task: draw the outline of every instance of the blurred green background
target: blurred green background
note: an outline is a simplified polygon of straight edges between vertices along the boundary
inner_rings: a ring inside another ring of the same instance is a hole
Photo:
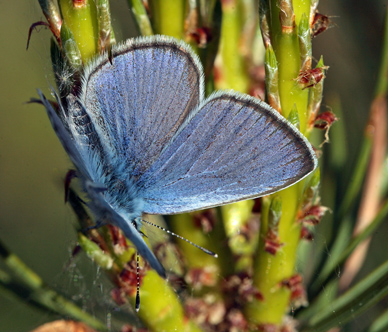
[[[37,97],[36,89],[40,87],[47,96],[50,84],[54,85],[49,54],[49,40],[51,33],[48,29],[40,28],[31,35],[30,48],[26,51],[28,31],[31,24],[44,19],[37,0],[22,1],[1,1],[0,22],[0,75],[1,79],[0,118],[0,235],[3,242],[49,284],[64,294],[75,295],[90,312],[103,307],[108,320],[111,312],[111,303],[98,303],[94,306],[91,302],[108,301],[103,295],[110,291],[99,272],[87,259],[77,258],[77,265],[69,264],[72,250],[76,242],[73,213],[64,203],[63,179],[71,164],[52,129],[43,107],[35,104],[25,104],[32,97]],[[321,13],[332,16],[332,27],[313,41],[313,51],[317,58],[322,54],[326,65],[330,66],[325,83],[323,110],[330,109],[330,100],[335,96],[340,98],[344,113],[341,120],[347,128],[348,164],[350,170],[361,140],[373,94],[380,58],[383,20],[387,5],[387,1],[342,1],[328,0],[321,2],[318,8]],[[32,308],[10,296],[0,293],[0,331],[28,331],[56,317]],[[113,24],[118,41],[137,34],[126,1],[111,1]],[[372,251],[366,263],[371,269],[381,261],[388,251],[388,244],[384,239],[388,231],[386,225],[372,244]],[[332,141],[329,149],[335,149],[336,142]]]

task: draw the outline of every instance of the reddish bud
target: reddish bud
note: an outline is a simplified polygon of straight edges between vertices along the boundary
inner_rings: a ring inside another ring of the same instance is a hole
[[[128,285],[131,286],[135,287],[137,284],[137,276],[136,271],[130,270],[124,268],[121,272],[120,275],[121,280]]]
[[[197,227],[202,229],[204,233],[208,233],[212,231],[217,220],[215,217],[214,212],[214,211],[210,209],[199,213],[195,214],[193,218],[194,219],[194,223]]]
[[[329,68],[328,66],[324,66],[322,67],[304,70],[300,71],[298,76],[296,80],[303,90],[304,89],[309,88],[314,86],[320,82],[324,77],[325,79],[324,70],[325,70]]]
[[[335,115],[335,114],[330,111],[326,111],[317,115],[314,122],[314,127],[320,129],[328,129],[334,122],[338,120],[338,119]]]
[[[309,206],[307,209],[303,210],[301,216],[300,214],[299,220],[303,223],[305,223],[313,225],[317,225],[321,220],[324,215],[328,209],[329,208],[319,205],[312,205],[314,206]]]
[[[224,293],[228,294],[228,298],[232,299],[236,302],[241,305],[243,303],[250,302],[254,299],[261,301],[265,300],[262,294],[253,284],[253,281],[251,277],[246,274],[241,273],[237,275],[232,275],[226,278],[222,284],[222,288]]]
[[[132,290],[135,291],[137,286],[137,265],[135,256],[135,253],[132,258],[126,265],[121,272],[119,276],[119,283],[122,287],[127,288],[129,288],[124,286],[129,286],[130,290],[130,295],[132,292]],[[146,268],[142,267],[144,268],[139,269],[139,283],[141,286],[146,269]]]
[[[311,32],[311,37],[314,38],[328,29],[330,24],[330,20],[328,16],[316,12],[314,16],[314,18],[311,25],[311,29],[312,33]]]
[[[303,226],[302,227],[300,237],[300,238],[308,241],[312,241],[314,239],[314,235],[312,233],[307,227]]]
[[[111,225],[107,225],[107,226],[109,230],[113,245],[117,245],[119,241],[119,229]]]
[[[111,296],[114,301],[120,306],[126,304],[126,302],[124,294],[120,288],[115,288],[111,290]]]
[[[274,240],[272,240],[267,238],[266,237],[265,242],[264,250],[273,255],[276,255],[277,251],[283,246],[284,246],[284,243],[281,243],[278,238]]]
[[[73,7],[77,8],[81,8],[87,6],[87,1],[85,0],[73,0]]]
[[[127,249],[128,247],[128,245],[125,237],[118,227],[108,224],[109,225],[105,225],[108,227],[112,241],[112,244],[121,248]]]
[[[195,31],[190,33],[189,36],[197,43],[198,47],[203,48],[205,48],[207,45],[212,39],[211,29],[207,27],[200,27],[195,30]]]
[[[195,298],[191,298],[186,301],[185,306],[185,311],[188,317],[190,318],[198,324],[212,326],[217,325],[225,321],[225,317],[226,311],[225,305],[221,302],[215,302],[214,300],[206,301],[202,299]]]
[[[298,307],[302,306],[306,306],[308,303],[307,299],[306,292],[302,283],[303,280],[301,275],[300,274],[296,274],[291,277],[283,280],[281,283],[281,285],[289,289],[290,289],[291,293],[291,299],[290,299],[294,306]]]
[[[216,283],[216,275],[215,270],[209,267],[204,267],[206,268],[193,268],[189,270],[185,277],[185,281],[189,284],[193,286],[192,287],[196,289],[200,289],[204,286],[214,286]]]
[[[320,146],[329,141],[329,131],[333,123],[339,119],[335,116],[335,114],[330,111],[326,111],[326,112],[321,113],[316,116],[313,122],[314,123],[314,127],[325,131],[324,137],[325,137],[324,141],[322,142]]]
[[[263,332],[278,332],[279,330],[277,325],[273,324],[260,324],[258,327],[258,331]]]
[[[232,309],[227,315],[226,319],[230,324],[228,331],[246,331],[248,327],[248,323],[246,319],[241,311],[236,309]]]

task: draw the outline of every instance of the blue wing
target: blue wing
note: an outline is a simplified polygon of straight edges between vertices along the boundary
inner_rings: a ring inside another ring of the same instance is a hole
[[[49,118],[53,128],[62,144],[65,150],[73,163],[77,168],[84,178],[92,179],[91,173],[89,171],[84,162],[84,158],[82,157],[80,152],[75,145],[72,137],[67,126],[66,128],[65,124],[67,124],[66,120],[62,120],[56,112],[50,102],[48,101],[40,90],[38,90],[38,94],[40,97],[42,102],[46,109]],[[57,101],[59,108],[59,114],[65,119],[65,113],[58,96],[54,90],[52,91]]]
[[[317,164],[316,156],[310,144],[299,131],[266,104],[246,95],[222,92],[215,94],[205,101],[198,109],[195,116],[186,122],[150,169],[141,176],[138,182],[138,195],[145,201],[144,211],[153,214],[173,214],[202,209],[269,194],[285,188],[302,179],[314,170]]]
[[[134,183],[158,158],[162,151],[172,138],[191,112],[201,101],[203,94],[203,85],[202,68],[195,54],[182,43],[167,37],[156,36],[131,40],[120,46],[113,48],[113,65],[109,62],[106,56],[101,57],[87,68],[79,100],[84,107],[99,136],[103,138],[107,153],[111,153],[110,162],[117,161],[112,167],[124,169],[125,173],[130,175]]]
[[[59,99],[56,93],[53,91],[60,108],[60,113],[64,120],[59,117],[52,106],[47,100],[40,90],[37,90],[43,104],[45,107],[52,125],[65,150],[76,167],[79,175],[82,181],[86,192],[91,200],[89,205],[99,221],[108,221],[121,228],[125,235],[136,247],[138,251],[162,277],[166,277],[164,269],[147,245],[142,237],[132,223],[125,210],[121,209],[117,211],[111,206],[103,195],[100,186],[91,180],[96,178],[96,174],[91,173],[96,169],[89,160],[95,160],[95,163],[102,164],[95,159],[98,152],[95,144],[98,144],[98,137],[93,134],[90,127],[88,127],[88,121],[85,121],[77,130],[73,127],[73,131],[78,137],[78,142],[80,142],[82,135],[79,133],[84,129],[84,144],[76,144],[71,131],[67,126],[72,127],[72,119],[67,117]],[[85,120],[85,116],[79,118]],[[88,136],[90,141],[86,141]],[[141,215],[140,211],[137,216]]]

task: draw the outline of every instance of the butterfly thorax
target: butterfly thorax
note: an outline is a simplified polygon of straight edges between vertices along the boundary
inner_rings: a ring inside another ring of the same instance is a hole
[[[98,217],[100,222],[111,222],[113,212],[115,212],[128,221],[136,220],[141,217],[144,204],[142,199],[138,196],[136,187],[132,180],[124,175],[124,173],[120,172],[121,176],[115,172],[105,174],[105,175],[98,184],[89,180],[83,181],[85,190],[91,201],[90,206],[93,211]]]

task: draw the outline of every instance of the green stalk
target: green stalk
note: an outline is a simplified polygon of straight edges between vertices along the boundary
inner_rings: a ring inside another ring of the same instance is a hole
[[[161,279],[155,271],[149,270],[143,280],[140,290],[141,307],[138,313],[144,324],[152,331],[174,331],[197,332],[201,332],[202,330],[186,317],[182,306],[178,296],[165,280]],[[134,303],[134,296],[132,299]]]
[[[242,4],[236,0],[222,2],[222,13],[221,34],[219,54],[221,65],[217,66],[220,73],[218,78],[215,78],[215,85],[216,89],[233,89],[243,93],[247,93],[249,88],[249,79],[245,65],[246,60],[243,57],[240,52],[241,37],[241,31],[243,30],[242,9]]]
[[[279,5],[277,0],[271,0],[271,21],[270,28],[272,44],[279,67],[279,92],[282,108],[282,115],[287,118],[295,103],[299,113],[299,117],[301,126],[300,131],[304,134],[306,127],[306,113],[308,100],[309,90],[299,88],[296,83],[295,80],[298,75],[301,68],[300,53],[297,31],[297,27],[300,19],[303,13],[309,15],[310,6],[309,1],[293,1],[293,5],[295,16],[295,22],[296,26],[291,31],[283,32],[279,19],[280,11]]]
[[[0,254],[4,262],[17,279],[17,284],[11,277],[4,273],[0,273],[0,285],[7,290],[13,290],[13,293],[18,296],[32,302],[36,305],[64,316],[68,316],[76,320],[82,321],[91,327],[101,331],[107,331],[106,325],[84,311],[79,307],[59,294],[48,286],[44,282],[38,275],[27,266],[24,263],[18,256],[9,252],[4,245],[0,242]]]
[[[330,253],[339,253],[330,259],[324,269],[319,274],[316,283],[313,284],[313,288],[317,293],[323,289],[326,289],[328,284],[338,278],[338,276],[335,272],[344,262],[358,245],[373,234],[386,218],[388,214],[388,202],[385,203],[373,221],[360,233],[356,236],[345,246],[338,249],[334,248]],[[304,319],[311,316],[316,312],[315,308],[312,306],[303,311],[300,317]],[[337,234],[337,239],[344,239],[345,235],[348,239],[352,227],[348,227],[343,233],[345,234]],[[314,287],[320,287],[316,291]],[[349,221],[348,225],[352,224]],[[343,240],[344,243],[348,242]]]
[[[147,13],[143,3],[141,0],[128,0],[128,3],[131,9],[139,30],[141,35],[144,36],[148,36],[153,35],[153,30]]]
[[[385,310],[372,324],[368,330],[368,332],[383,332],[388,330],[388,310]]]
[[[375,96],[378,97],[376,96],[386,95],[388,90],[388,79],[387,75],[388,71],[388,10],[385,15],[385,25],[384,29],[383,46],[382,58],[379,71],[378,72],[379,74],[376,87]]]
[[[186,214],[173,215],[169,217],[169,223],[174,232],[200,246],[210,250],[216,253],[220,253],[220,248],[218,245],[217,241],[214,237],[223,233],[222,230],[217,229],[220,227],[219,223],[216,224],[217,230],[213,230],[210,234],[205,234],[202,229],[195,222],[195,213],[184,213]],[[220,257],[222,260],[222,255],[218,258],[212,256],[203,252],[189,243],[178,239],[176,241],[183,253],[188,266],[191,268],[206,268],[212,271],[215,277],[219,275],[220,271]]]
[[[330,246],[330,259],[326,259],[326,257],[322,257],[322,261],[317,268],[317,272],[318,278],[311,284],[309,292],[314,297],[320,290],[324,281],[325,281],[332,270],[334,262],[337,262],[338,257],[341,255],[349,240],[353,223],[352,219],[350,215],[357,201],[357,198],[360,192],[368,164],[372,146],[372,137],[369,135],[365,135],[357,161],[347,189],[344,197],[336,214],[335,221],[339,226],[335,232],[336,234]]]
[[[375,304],[388,295],[388,285],[387,281],[388,277],[388,262],[385,262],[366,277],[342,295],[336,299],[325,308],[316,313],[311,319],[308,326],[301,331],[305,332],[322,332],[327,331],[331,328],[337,326],[342,325],[349,321]]]
[[[150,0],[151,15],[153,23],[154,31],[157,34],[167,35],[180,39],[184,39],[184,25],[186,5],[184,0]]]
[[[260,231],[260,241],[254,269],[253,283],[263,295],[264,301],[254,300],[246,306],[246,313],[249,321],[253,322],[260,326],[272,325],[280,327],[290,304],[291,291],[287,288],[281,286],[282,282],[293,276],[295,272],[295,267],[301,231],[301,224],[295,221],[304,194],[305,180],[263,200]],[[281,108],[281,114],[286,117],[299,118],[300,131],[305,134],[308,126],[307,114],[309,95],[309,89],[303,89],[297,85],[296,79],[303,65],[301,60],[306,61],[311,51],[311,39],[306,39],[308,26],[306,21],[310,14],[310,1],[282,1],[271,0],[267,7],[270,11],[266,18],[270,17],[269,28],[270,42],[276,57],[278,70],[278,90]],[[270,223],[273,207],[271,202],[275,199],[282,202],[281,217],[276,231],[279,247],[275,253],[266,251],[265,240],[269,231],[273,231]],[[267,90],[274,94],[274,85],[267,86]],[[299,21],[303,18],[303,24],[299,27]],[[299,44],[299,40],[303,40],[303,44]],[[271,45],[266,45],[268,51]],[[273,60],[270,67],[273,67]]]
[[[90,59],[97,54],[98,50],[99,30],[97,18],[97,9],[94,0],[85,0],[81,5],[75,6],[73,0],[59,0],[59,3],[63,20],[71,31],[78,46],[84,65]]]

